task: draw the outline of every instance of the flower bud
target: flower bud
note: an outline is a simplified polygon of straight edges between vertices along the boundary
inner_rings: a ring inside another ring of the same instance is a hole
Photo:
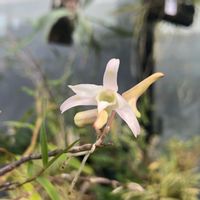
[[[97,117],[98,111],[97,113],[97,109],[91,109],[93,110],[88,110],[80,112],[77,113],[74,118],[74,122],[78,127],[82,127],[86,125],[94,123]]]

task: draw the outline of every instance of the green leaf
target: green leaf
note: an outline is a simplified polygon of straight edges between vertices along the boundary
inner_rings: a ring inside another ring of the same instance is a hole
[[[5,121],[4,123],[5,125],[17,128],[27,128],[31,130],[35,129],[34,128],[34,125],[33,125],[30,123],[25,122],[13,121]]]
[[[79,169],[81,165],[81,162],[76,158],[74,157],[70,160],[69,165],[70,166],[76,169]],[[92,168],[88,165],[86,164],[83,169],[82,172],[86,173],[84,174],[92,175],[94,172]]]
[[[43,121],[40,133],[40,140],[41,152],[42,156],[43,166],[46,167],[48,163],[48,151],[47,138],[45,126],[45,124]]]
[[[30,177],[33,176],[33,171],[34,171],[33,167],[34,169],[33,161],[31,161],[27,163],[27,173]]]
[[[40,175],[44,173],[47,169],[48,168],[64,153],[67,153],[69,149],[70,149],[80,140],[78,140],[74,142],[73,143],[63,150],[57,155],[47,163],[44,169],[38,173],[38,178],[36,179],[45,189],[48,194],[52,200],[59,200],[60,198],[58,194],[58,193],[55,188],[48,180],[48,179],[43,178],[45,177],[40,177]]]
[[[45,170],[53,164],[63,153],[67,153],[69,149],[70,149],[80,140],[77,140],[74,142],[66,148],[63,150],[53,158],[50,160],[46,166]]]
[[[21,88],[23,92],[24,92],[28,95],[34,97],[35,95],[35,91],[34,90],[29,88],[25,86],[24,86]]]
[[[38,191],[37,193],[37,191],[31,183],[26,183],[28,184],[24,184],[23,187],[27,193],[30,193],[31,191],[31,194],[28,199],[29,200],[42,200],[42,198],[39,193]]]
[[[59,194],[57,190],[49,180],[43,177],[38,177],[37,180],[42,186],[46,191],[49,196],[52,200],[59,200],[61,199]]]

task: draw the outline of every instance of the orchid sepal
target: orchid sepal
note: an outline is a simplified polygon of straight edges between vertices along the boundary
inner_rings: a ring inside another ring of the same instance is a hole
[[[157,72],[146,78],[142,81],[136,85],[134,86],[130,89],[124,92],[122,95],[127,101],[131,107],[136,116],[139,118],[141,117],[141,113],[138,111],[137,106],[137,101],[140,96],[155,82],[161,78],[164,77],[164,74],[160,72]]]

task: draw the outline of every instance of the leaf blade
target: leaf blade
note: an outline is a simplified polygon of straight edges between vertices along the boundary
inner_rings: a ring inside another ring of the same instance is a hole
[[[48,163],[48,151],[47,138],[45,126],[45,124],[43,121],[42,126],[40,132],[40,143],[42,158],[43,166],[46,167]]]
[[[38,177],[37,179],[37,183],[38,181],[39,183],[45,190],[49,196],[52,200],[59,200],[61,199],[57,190],[50,181],[46,178],[42,177]]]
[[[80,140],[77,140],[71,144],[66,148],[60,152],[60,153],[50,160],[46,166],[45,170],[51,166],[63,153],[67,153],[69,149],[70,149]]]

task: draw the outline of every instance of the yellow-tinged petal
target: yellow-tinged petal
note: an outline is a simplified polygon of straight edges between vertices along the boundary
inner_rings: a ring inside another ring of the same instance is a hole
[[[97,109],[91,109],[93,110],[88,110],[80,112],[77,113],[74,118],[74,122],[78,127],[82,127],[86,125],[94,123],[97,117],[98,111],[97,113]]]
[[[103,127],[107,122],[108,118],[108,114],[106,110],[102,110],[98,115],[96,120],[94,124],[94,128],[99,130],[99,129],[103,128]]]
[[[164,74],[160,72],[156,72],[158,73],[155,73],[145,79],[133,87],[122,94],[122,96],[127,100],[131,100],[129,99],[135,98],[136,100],[148,89],[150,85],[154,83],[156,81],[164,76]]]

